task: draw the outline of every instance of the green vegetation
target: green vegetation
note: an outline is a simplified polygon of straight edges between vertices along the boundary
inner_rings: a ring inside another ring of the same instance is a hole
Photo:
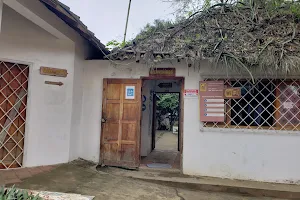
[[[1,189],[0,187],[0,200],[42,200],[42,198],[37,195],[35,196],[28,193],[28,191],[24,190],[20,190],[13,187],[5,189],[7,188],[2,187]]]

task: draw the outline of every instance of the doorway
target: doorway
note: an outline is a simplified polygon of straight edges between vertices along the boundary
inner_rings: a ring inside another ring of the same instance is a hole
[[[180,78],[176,79],[166,79],[163,78],[159,79],[143,79],[142,86],[142,99],[143,103],[142,108],[141,137],[141,166],[149,168],[167,168],[180,169],[181,152],[182,115],[181,111],[182,103],[182,99],[183,79]]]

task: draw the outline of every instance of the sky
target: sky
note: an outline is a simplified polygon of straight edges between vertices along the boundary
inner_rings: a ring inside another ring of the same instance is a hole
[[[88,26],[89,30],[95,33],[96,37],[104,44],[114,39],[121,41],[123,40],[128,6],[129,0],[59,0],[63,3],[70,7],[73,12],[78,15],[86,26]],[[162,0],[132,0],[131,10],[130,15],[128,27],[127,39],[132,39],[147,23],[152,22],[156,19],[174,19],[174,11],[171,6],[171,3],[162,2]]]

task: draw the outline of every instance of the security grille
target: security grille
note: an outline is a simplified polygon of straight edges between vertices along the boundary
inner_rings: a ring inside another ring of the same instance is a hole
[[[250,79],[221,79],[224,80],[225,87],[237,87],[241,88],[241,93],[242,97],[239,99],[235,99],[225,100],[225,122],[219,123],[204,122],[204,127],[219,128],[248,129],[277,130],[296,131],[300,130],[300,80],[290,79],[258,79],[254,82]],[[220,79],[212,79],[215,80],[222,80]],[[206,80],[212,80],[211,78]]]
[[[0,129],[0,169],[17,168],[22,166],[23,160],[24,145],[25,127],[27,97],[29,66],[19,64],[0,61]]]

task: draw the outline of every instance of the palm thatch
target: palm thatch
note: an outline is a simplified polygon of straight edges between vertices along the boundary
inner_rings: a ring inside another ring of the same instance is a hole
[[[271,0],[267,1],[257,0],[252,0],[248,1],[217,4],[207,9],[196,12],[187,19],[175,24],[169,24],[166,26],[159,26],[154,30],[142,32],[134,41],[132,45],[113,54],[112,58],[126,58],[128,51],[139,56],[140,52],[144,52],[144,60],[153,62],[166,57],[183,57],[194,61],[202,59],[213,59],[216,64],[222,62],[224,66],[233,69],[238,69],[242,68],[248,71],[260,69],[271,73],[280,71],[286,73],[291,73],[296,71],[300,71],[300,25],[299,21],[300,11],[300,6],[299,2],[279,0]],[[157,54],[161,54],[158,59]]]

